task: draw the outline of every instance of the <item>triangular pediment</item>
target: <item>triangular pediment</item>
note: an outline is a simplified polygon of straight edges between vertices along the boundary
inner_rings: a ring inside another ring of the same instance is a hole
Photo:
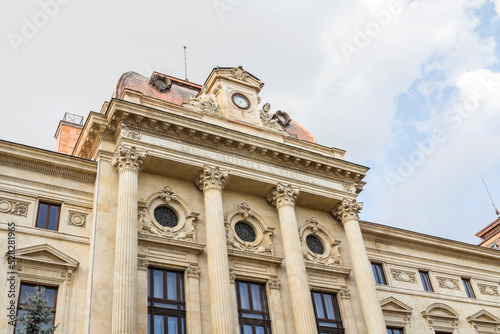
[[[79,262],[66,254],[47,244],[38,245],[17,249],[16,252],[16,262],[19,263],[26,261],[38,263],[40,264],[61,266],[74,269],[78,268]]]
[[[500,319],[489,312],[485,310],[482,310],[468,317],[467,316],[467,321],[471,322],[480,323],[488,323],[500,325]]]
[[[389,297],[381,301],[381,307],[383,311],[398,312],[411,314],[413,310],[412,308],[404,303],[393,297]]]

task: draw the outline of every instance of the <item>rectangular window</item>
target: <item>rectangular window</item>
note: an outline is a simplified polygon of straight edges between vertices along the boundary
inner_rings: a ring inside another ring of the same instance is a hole
[[[400,328],[396,328],[388,327],[387,329],[387,333],[390,334],[404,334],[404,330]]]
[[[472,298],[472,299],[476,298],[471,284],[470,280],[465,278],[462,278],[462,280],[465,290],[466,294],[468,298]]]
[[[184,298],[183,277],[183,273],[181,272],[155,268],[148,268],[148,334],[186,334],[186,315]]]
[[[239,325],[241,334],[271,334],[271,322],[267,304],[267,298],[264,284],[250,282],[236,281],[235,284],[237,298],[238,316]]]
[[[428,272],[420,271],[419,272],[420,276],[423,286],[424,290],[429,292],[433,292],[433,290]]]
[[[58,230],[59,217],[60,213],[60,205],[52,204],[48,203],[40,202],[38,207],[38,211],[36,225],[37,228],[41,228],[56,231]]]
[[[32,284],[25,283],[21,283],[18,303],[17,306],[17,316],[19,317],[26,312],[22,308],[26,305],[26,301],[27,295],[35,294],[35,287],[39,286],[45,288],[44,297],[49,300],[44,306],[44,308],[48,309],[53,313],[51,325],[50,323],[41,328],[45,329],[53,325],[54,325],[56,309],[57,299],[57,287],[51,287]],[[18,329],[23,333],[25,329],[23,325],[17,325],[16,328],[16,333]]]
[[[323,334],[344,334],[344,330],[337,301],[336,294],[325,293],[321,292],[312,292],[312,298],[315,314],[318,331],[318,333]]]
[[[372,268],[376,284],[384,285],[388,285],[387,284],[384,273],[382,264],[376,263],[372,263]]]

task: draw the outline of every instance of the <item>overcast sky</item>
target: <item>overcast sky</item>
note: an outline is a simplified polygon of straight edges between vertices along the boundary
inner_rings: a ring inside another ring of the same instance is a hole
[[[7,0],[0,3],[0,94],[1,106],[0,139],[52,150],[56,147],[54,136],[58,122],[66,112],[87,116],[90,111],[99,111],[103,102],[109,100],[119,77],[123,72],[134,71],[149,76],[155,70],[180,78],[184,77],[183,45],[188,47],[188,80],[202,84],[214,66],[242,66],[264,82],[262,102],[271,102],[271,111],[284,110],[310,130],[320,144],[346,149],[346,159],[371,167],[360,200],[365,202],[361,219],[475,244],[480,240],[474,234],[493,221],[496,216],[481,179],[485,178],[494,200],[500,205],[500,48],[500,1],[469,0],[361,1],[346,0],[286,1],[227,0],[205,1],[158,1]]]

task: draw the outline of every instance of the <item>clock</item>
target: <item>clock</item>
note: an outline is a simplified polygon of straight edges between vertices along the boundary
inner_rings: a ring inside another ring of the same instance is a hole
[[[232,101],[238,108],[243,109],[245,110],[250,108],[250,102],[247,97],[240,93],[234,93],[232,96]]]

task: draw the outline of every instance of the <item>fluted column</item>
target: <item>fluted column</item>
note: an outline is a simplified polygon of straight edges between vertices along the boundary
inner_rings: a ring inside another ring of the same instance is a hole
[[[286,269],[289,285],[296,331],[297,334],[316,334],[317,332],[314,313],[308,280],[308,276],[306,271],[294,208],[296,199],[299,193],[299,189],[290,185],[285,185],[278,183],[275,189],[269,194],[267,198],[271,204],[277,208],[280,222]]]
[[[138,186],[138,174],[142,166],[145,155],[137,152],[135,146],[130,149],[124,147],[120,147],[115,154],[112,164],[117,170],[119,174],[118,196],[116,230],[113,290],[112,323],[112,334],[128,334],[137,333],[137,246]]]
[[[215,334],[229,334],[233,332],[232,309],[233,305],[230,292],[229,267],[226,240],[226,235],[224,223],[222,199],[222,190],[225,182],[228,176],[228,172],[217,167],[213,168],[205,166],[197,181],[197,185],[204,194],[205,214],[207,242],[206,248],[208,268],[212,331]]]
[[[358,216],[359,212],[362,208],[362,203],[354,201],[349,201],[344,199],[332,212],[335,217],[343,223],[352,261],[354,276],[356,280],[360,297],[365,322],[368,334],[386,334],[387,330],[377,293],[373,274],[366,250],[358,220]]]

